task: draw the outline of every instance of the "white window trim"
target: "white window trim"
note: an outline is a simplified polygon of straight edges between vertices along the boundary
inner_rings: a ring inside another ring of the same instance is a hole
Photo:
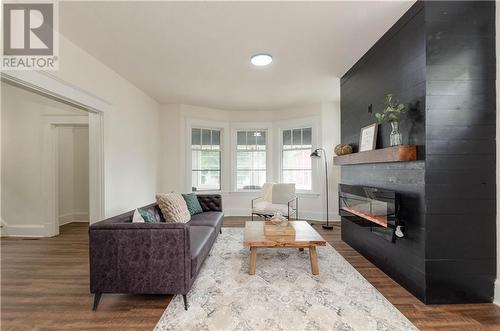
[[[192,129],[195,128],[199,128],[220,130],[221,134],[220,141],[221,154],[220,185],[220,190],[208,190],[198,191],[194,193],[207,194],[214,193],[219,194],[226,192],[229,187],[228,169],[230,169],[230,163],[228,150],[227,150],[230,145],[230,138],[228,133],[230,132],[228,122],[213,121],[191,118],[186,118],[185,154],[186,158],[185,186],[187,192],[192,192],[192,186]]]
[[[236,131],[241,130],[263,129],[267,130],[266,152],[266,182],[281,182],[282,171],[282,131],[300,127],[312,127],[312,142],[313,150],[321,145],[321,123],[319,115],[310,117],[301,118],[271,122],[240,122],[214,121],[188,117],[184,117],[185,125],[185,134],[184,141],[179,141],[183,146],[185,153],[185,183],[185,191],[190,192],[192,187],[191,178],[191,166],[192,162],[191,147],[191,129],[199,127],[204,128],[221,130],[221,189],[216,191],[199,191],[199,193],[208,194],[218,194],[243,195],[252,196],[261,191],[236,191]],[[322,184],[318,181],[322,179],[320,162],[312,162],[312,190],[297,190],[297,196],[319,196]]]
[[[321,145],[321,128],[319,115],[311,117],[287,120],[276,122],[276,128],[275,132],[277,145],[275,149],[279,151],[279,160],[275,169],[278,181],[282,183],[282,174],[283,162],[282,157],[283,135],[283,131],[293,129],[311,127],[312,129],[312,150]],[[318,180],[319,175],[321,170],[318,162],[312,162],[312,190],[298,190],[296,191],[298,195],[319,195],[319,193],[321,186]]]
[[[231,179],[231,193],[251,193],[260,192],[260,190],[237,190],[237,131],[262,130],[266,130],[266,182],[271,182],[273,178],[273,160],[272,145],[274,132],[272,123],[268,122],[235,122],[231,124],[231,171],[230,175]]]

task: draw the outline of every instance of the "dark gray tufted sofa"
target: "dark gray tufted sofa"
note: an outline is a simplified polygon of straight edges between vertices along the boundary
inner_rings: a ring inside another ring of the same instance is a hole
[[[204,212],[193,216],[188,223],[169,223],[165,221],[158,205],[154,203],[141,208],[152,210],[162,221],[158,223],[132,223],[133,211],[92,224],[89,228],[90,288],[90,292],[95,294],[93,310],[97,309],[101,295],[105,293],[152,294],[182,294],[187,311],[187,295],[203,263],[222,228],[223,219],[222,206],[222,200],[220,195],[198,195],[198,199]]]

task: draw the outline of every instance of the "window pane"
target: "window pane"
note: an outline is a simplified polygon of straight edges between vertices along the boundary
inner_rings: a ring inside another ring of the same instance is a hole
[[[304,128],[302,133],[303,135],[303,140],[302,144],[306,146],[312,146],[312,128]]]
[[[201,129],[197,128],[193,128],[192,131],[192,146],[195,148],[199,148],[199,147],[201,144]]]
[[[291,140],[291,130],[284,130],[283,133],[283,144],[284,146],[288,146],[292,145]]]
[[[266,151],[238,151],[237,154],[237,170],[266,170]]]
[[[237,144],[239,149],[244,149],[246,145],[246,132],[244,131],[238,131],[237,134]]]
[[[255,171],[257,169],[261,170],[265,170],[266,168],[266,152],[264,151],[260,151],[256,152],[253,152],[252,167]]]
[[[218,130],[212,130],[212,145],[219,146],[220,146],[220,131]]]
[[[203,147],[208,147],[210,144],[211,146],[211,130],[207,129],[202,129],[201,131],[202,143]]]
[[[296,145],[294,146],[300,145],[302,144],[301,133],[302,130],[300,129],[293,129],[292,140],[292,145]]]
[[[265,170],[252,171],[248,170],[237,170],[237,190],[260,190],[265,182],[266,180],[266,174]]]
[[[247,144],[249,148],[254,149],[256,144],[256,139],[255,132],[253,131],[248,131],[247,134]]]
[[[265,150],[266,140],[266,131],[258,131],[259,135],[257,137],[257,145],[262,146],[262,147],[258,149],[262,149],[263,146]]]
[[[192,170],[220,170],[220,151],[201,150],[203,151],[192,151]]]
[[[251,154],[253,153],[249,152],[239,151],[241,152],[237,152],[237,169],[247,169],[245,170],[251,169],[252,161]]]
[[[312,190],[312,170],[283,170],[283,183],[296,183],[296,189],[301,190]]]
[[[296,169],[312,169],[310,156],[311,150],[307,149],[308,150],[283,150],[283,169],[289,169],[287,170]]]
[[[198,171],[192,170],[192,188],[194,191],[203,190],[220,190],[220,171],[216,170],[208,170]]]

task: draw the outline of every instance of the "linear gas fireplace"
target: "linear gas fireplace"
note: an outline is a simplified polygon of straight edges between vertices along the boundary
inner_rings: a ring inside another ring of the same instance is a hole
[[[370,227],[372,232],[394,242],[397,237],[403,237],[403,224],[399,218],[400,204],[400,196],[397,192],[373,187],[339,184],[339,215],[345,219],[364,227]]]

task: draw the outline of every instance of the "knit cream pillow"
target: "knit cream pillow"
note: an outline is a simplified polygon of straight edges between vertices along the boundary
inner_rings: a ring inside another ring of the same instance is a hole
[[[160,194],[156,194],[156,198],[158,205],[161,210],[163,215],[166,222],[173,223],[185,223],[190,221],[191,217],[190,213],[188,209],[185,201],[181,194],[175,193],[164,193]]]

